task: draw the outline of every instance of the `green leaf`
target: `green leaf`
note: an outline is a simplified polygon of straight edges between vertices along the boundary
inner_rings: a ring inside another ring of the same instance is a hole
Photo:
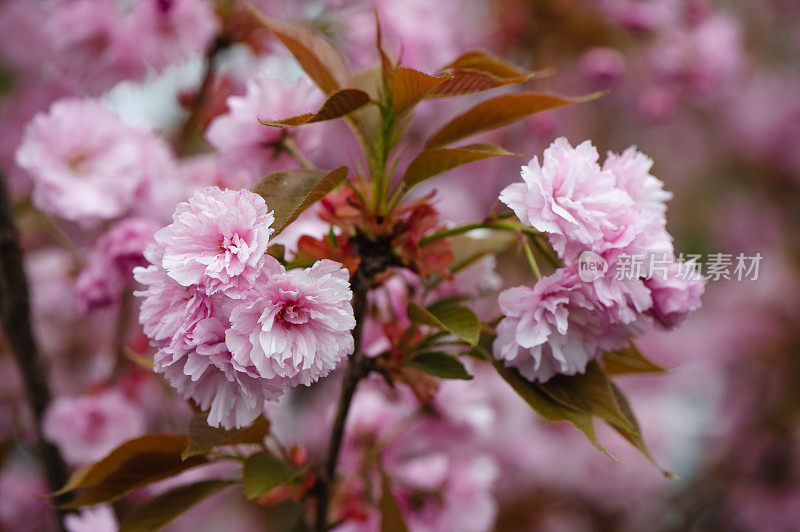
[[[604,93],[598,93],[580,98],[569,98],[545,94],[529,93],[517,93],[498,96],[480,103],[464,113],[454,118],[442,127],[428,139],[424,148],[432,148],[446,145],[481,132],[504,126],[536,113],[565,105],[583,102],[598,98]]]
[[[602,356],[604,370],[609,375],[616,375],[665,372],[667,370],[644,357],[635,344],[631,343],[626,348],[617,351],[604,353]]]
[[[207,453],[216,447],[230,445],[262,443],[264,438],[269,434],[270,424],[268,420],[260,418],[247,427],[236,430],[226,430],[209,426],[205,414],[197,414],[190,420],[188,433],[189,443],[181,455],[183,459],[193,456]]]
[[[545,419],[551,421],[568,421],[584,433],[591,443],[603,452],[610,456],[608,452],[597,440],[593,425],[592,415],[569,408],[554,400],[537,385],[522,377],[515,368],[508,367],[490,355],[486,357],[495,367],[499,374],[526,403],[538,414]]]
[[[250,500],[263,494],[287,482],[299,474],[298,470],[285,462],[275,457],[270,452],[263,452],[250,456],[244,464],[243,477],[247,499]]]
[[[331,94],[343,87],[351,86],[351,71],[345,59],[327,39],[300,26],[266,17],[251,5],[249,7],[259,21],[275,35],[295,58],[303,69],[325,94]]]
[[[406,111],[411,109],[420,101],[444,82],[453,78],[452,72],[448,72],[441,76],[432,76],[416,70],[408,68],[401,67],[394,70],[392,82],[392,98],[393,108],[395,116],[399,116]]]
[[[431,326],[449,332],[472,346],[476,345],[479,339],[481,324],[474,312],[466,307],[448,302],[431,305],[426,309],[412,302],[407,306],[407,315],[413,324]]]
[[[507,231],[486,230],[486,235],[478,236],[456,235],[450,238],[453,251],[454,259],[453,263],[449,270],[454,273],[468,266],[486,255],[493,255],[501,253],[510,247],[517,239],[516,235]]]
[[[53,495],[58,495],[82,488],[86,488],[78,497],[62,507],[68,509],[93,505],[116,500],[136,489],[148,484],[174,475],[192,467],[208,462],[203,456],[194,456],[184,461],[180,456],[188,444],[188,439],[181,436],[161,434],[151,434],[125,442],[100,461],[83,467],[76,471],[63,488]]]
[[[385,472],[382,472],[382,492],[380,504],[381,522],[380,532],[408,532],[408,528],[403,517],[399,504],[391,490],[391,484],[388,477]]]
[[[673,480],[680,480],[676,475],[663,468],[658,464],[650,453],[641,435],[641,430],[634,413],[627,398],[617,386],[612,381],[611,386],[620,409],[624,414],[629,423],[633,428],[633,430],[629,430],[622,426],[612,423],[609,424],[621,435],[635,447],[656,467],[661,471],[664,476]]]
[[[554,71],[552,69],[536,72],[525,70],[511,64],[484,50],[474,50],[461,55],[454,61],[440,70],[452,70],[454,74],[452,79],[438,86],[430,92],[429,97],[448,97],[479,92],[507,85],[524,83],[534,77],[542,77]]]
[[[327,194],[346,179],[348,170],[343,166],[331,171],[311,169],[293,169],[276,172],[268,175],[261,180],[253,187],[253,191],[264,198],[268,208],[274,211],[275,220],[273,224],[274,232],[273,237],[279,233],[305,210]]]
[[[500,156],[518,156],[498,146],[490,144],[472,144],[455,148],[433,148],[424,150],[410,163],[406,170],[402,180],[409,188],[432,177],[462,165],[486,158]]]
[[[446,379],[451,379],[470,380],[473,378],[466,370],[461,362],[456,358],[449,354],[441,352],[429,352],[420,354],[415,357],[407,363],[408,365],[424,371],[429,374]]]
[[[618,425],[633,433],[637,433],[635,428],[622,410],[617,402],[611,382],[597,361],[593,360],[588,363],[584,373],[570,376],[564,375],[557,375],[540,385],[542,390],[553,399],[574,410],[598,416],[611,424]]]
[[[208,480],[178,487],[161,494],[137,507],[123,518],[120,525],[120,532],[150,532],[160,530],[173,520],[207,497],[233,484],[233,481],[221,480]]]
[[[364,91],[353,88],[340,90],[330,95],[316,113],[307,113],[279,120],[264,120],[259,117],[259,122],[267,126],[283,128],[295,127],[306,124],[336,119],[344,116],[364,106],[372,101],[371,97]]]

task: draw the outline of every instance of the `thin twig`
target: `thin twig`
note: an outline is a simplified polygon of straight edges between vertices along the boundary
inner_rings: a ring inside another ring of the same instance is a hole
[[[281,148],[287,153],[297,160],[305,169],[316,169],[316,167],[301,151],[296,144],[291,136],[287,135],[281,141]]]
[[[20,369],[30,405],[34,415],[38,453],[50,487],[55,492],[67,482],[67,470],[64,462],[57,449],[42,437],[42,418],[51,398],[41,354],[38,349],[32,330],[29,292],[17,230],[14,221],[5,175],[0,173],[0,321],[4,335]],[[55,499],[57,504],[65,502],[63,497]]]
[[[218,53],[226,48],[230,45],[230,41],[224,33],[220,33],[214,40],[206,51],[204,58],[204,70],[201,83],[197,93],[191,104],[188,116],[184,122],[176,142],[175,149],[176,153],[180,155],[185,155],[189,146],[189,142],[199,122],[199,115],[210,95],[213,83],[216,73],[216,58]]]

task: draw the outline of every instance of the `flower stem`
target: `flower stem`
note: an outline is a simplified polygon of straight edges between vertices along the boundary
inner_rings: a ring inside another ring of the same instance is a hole
[[[533,273],[537,281],[542,277],[538,264],[533,254],[531,247],[526,238],[522,242],[522,244],[526,258]]]
[[[424,246],[438,240],[448,237],[478,229],[493,229],[509,231],[519,231],[532,236],[539,235],[536,230],[514,222],[504,222],[498,221],[492,222],[486,221],[469,224],[448,229],[437,232],[421,239],[418,245]]]
[[[282,149],[292,156],[296,160],[306,169],[316,169],[316,167],[299,149],[291,136],[287,136],[282,139],[281,144]]]

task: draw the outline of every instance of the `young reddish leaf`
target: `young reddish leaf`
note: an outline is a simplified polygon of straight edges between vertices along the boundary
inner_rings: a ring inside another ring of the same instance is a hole
[[[473,346],[477,344],[479,338],[481,324],[474,312],[469,308],[449,302],[435,303],[426,309],[412,302],[407,306],[407,315],[413,324],[431,326],[448,332]]]
[[[123,518],[120,525],[120,532],[153,532],[161,529],[176,518],[207,497],[233,484],[230,480],[207,480],[178,487],[161,494],[139,506],[134,509]]]
[[[266,176],[253,187],[253,191],[264,198],[268,208],[274,211],[275,221],[273,225],[275,229],[273,236],[278,234],[302,212],[331,191],[347,177],[347,168],[343,166],[331,171],[312,169],[292,169],[273,173]]]
[[[617,375],[647,373],[657,373],[666,371],[666,369],[656,364],[645,357],[638,349],[635,344],[631,343],[626,348],[617,351],[604,353],[602,357],[604,370],[609,375]]]
[[[204,457],[197,456],[184,460],[180,459],[182,452],[188,443],[188,439],[183,436],[151,434],[125,442],[100,461],[83,467],[74,473],[65,487],[53,495],[58,495],[81,488],[87,489],[76,498],[62,508],[77,508],[116,500],[133,490],[155,481],[172,476],[182,471],[207,462]]]
[[[262,452],[257,454],[250,456],[244,464],[243,473],[243,479],[245,487],[247,499],[250,500],[263,494],[287,482],[299,474],[299,471],[285,462],[275,457],[270,452]]]
[[[493,76],[500,79],[511,79],[524,78],[529,79],[538,73],[520,68],[504,60],[485,50],[478,49],[466,52],[441,70],[449,69],[470,70]]]
[[[188,432],[189,443],[182,454],[183,460],[192,456],[206,453],[219,446],[261,443],[269,433],[270,423],[267,419],[260,418],[247,427],[236,430],[226,430],[208,425],[205,414],[197,414],[190,420]]]
[[[448,122],[427,140],[425,147],[429,148],[443,146],[477,133],[507,125],[536,113],[565,105],[583,102],[598,98],[604,93],[598,93],[580,98],[568,98],[552,95],[532,93],[519,93],[502,95],[482,102]]]
[[[677,476],[661,467],[655,460],[649,451],[641,435],[640,427],[627,398],[615,384],[611,381],[611,387],[615,396],[615,399],[621,411],[627,419],[629,425],[633,427],[632,431],[613,423],[609,423],[615,430],[633,445],[656,467],[661,471],[664,476],[673,480],[680,480]]]
[[[421,100],[443,83],[453,78],[453,73],[450,71],[441,76],[432,76],[416,70],[408,68],[400,67],[394,71],[392,83],[392,98],[394,113],[397,116],[412,108]]]
[[[617,425],[635,434],[637,430],[621,410],[618,404],[610,381],[597,361],[593,360],[587,366],[584,373],[571,376],[557,375],[541,385],[542,390],[555,400],[572,409],[589,414],[595,415],[614,425]]]
[[[313,113],[307,113],[300,115],[283,119],[271,121],[258,118],[263,125],[282,128],[295,127],[305,124],[330,120],[340,118],[358,109],[371,102],[372,100],[366,92],[358,89],[342,89],[330,95],[317,112]]]
[[[385,472],[382,472],[382,491],[380,505],[381,521],[380,532],[408,532],[408,528],[404,520],[400,506],[391,490],[391,484],[388,477]]]
[[[383,48],[382,31],[378,13],[376,8],[374,14],[376,29],[376,46],[381,62],[381,72],[384,86],[389,86],[392,78],[395,66]]]
[[[484,50],[473,50],[462,55],[441,70],[453,69],[454,74],[453,79],[443,83],[431,91],[429,97],[447,97],[479,92],[507,85],[523,83],[534,77],[542,77],[550,73],[551,69],[538,72],[533,72],[521,69],[503,60]]]
[[[250,8],[261,23],[276,35],[276,36],[295,58],[303,69],[325,94],[331,94],[343,87],[350,86],[351,72],[346,61],[332,43],[322,36],[297,25],[275,20],[265,16],[251,5]]]
[[[408,188],[439,174],[465,164],[490,157],[503,156],[518,156],[498,146],[490,144],[472,144],[454,148],[435,148],[427,149],[419,154],[408,166],[403,176],[402,180]]]
[[[415,357],[406,364],[426,372],[431,375],[446,379],[451,379],[470,380],[473,378],[466,370],[461,362],[456,358],[449,354],[441,352],[430,352],[420,354]]]

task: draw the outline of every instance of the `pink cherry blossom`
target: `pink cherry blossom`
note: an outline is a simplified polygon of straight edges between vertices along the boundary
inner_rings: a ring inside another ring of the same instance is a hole
[[[653,163],[651,158],[637,150],[635,146],[631,146],[620,155],[609,151],[601,169],[611,172],[614,176],[616,186],[627,192],[634,202],[646,212],[656,214],[663,218],[666,211],[666,201],[672,198],[672,194],[663,188],[663,182],[650,173]]]
[[[103,457],[124,441],[143,434],[146,428],[144,415],[139,408],[116,391],[109,391],[96,395],[77,397],[61,397],[53,401],[46,412],[43,424],[43,430],[45,437],[57,446],[67,461],[77,465],[95,461]]]
[[[45,483],[34,470],[13,467],[5,466],[0,477],[0,526],[4,530],[12,530],[16,532],[38,532],[57,529],[56,513],[45,499],[50,491]]]
[[[400,3],[389,0],[375,0],[348,14],[348,35],[351,39],[351,53],[359,65],[370,64],[378,58],[374,49],[375,29],[373,9],[377,11],[380,18],[384,41],[396,56],[402,58],[402,64],[427,71],[434,71],[445,66],[465,50],[481,46],[486,40],[493,22],[490,11],[478,2],[459,2],[455,0],[442,0],[434,4],[423,0],[408,0]]]
[[[253,363],[261,376],[268,379],[285,378],[293,385],[301,384],[308,385],[331,372],[355,348],[351,331],[355,325],[351,300],[348,271],[339,263],[321,259],[310,268],[275,272],[263,277],[250,294],[231,312],[232,327],[227,334],[227,343],[237,362],[248,365]]]
[[[126,127],[115,113],[97,101],[86,99],[64,99],[53,104],[48,113],[40,113],[28,124],[22,143],[16,153],[17,164],[29,172],[34,181],[33,202],[40,209],[70,220],[88,222],[117,217],[125,213],[134,202],[145,178],[142,161],[147,159],[150,145],[148,132]]]
[[[113,508],[108,504],[104,504],[82,509],[79,514],[73,513],[67,514],[64,518],[64,528],[69,532],[117,532],[119,529],[119,523],[115,515]]]
[[[292,157],[276,149],[276,144],[287,133],[283,129],[263,125],[258,120],[276,120],[312,111],[322,103],[321,93],[302,77],[296,86],[284,80],[262,75],[248,80],[246,93],[241,96],[232,96],[227,99],[228,112],[217,117],[210,125],[206,134],[208,140],[220,153],[224,165],[235,170],[246,170],[253,182],[268,172],[297,165]],[[319,141],[316,126],[291,131],[299,147],[305,152],[311,151]]]
[[[227,317],[232,301],[222,294],[209,296],[194,286],[184,287],[168,276],[160,266],[152,265],[146,268],[136,268],[134,274],[137,281],[145,286],[145,290],[134,294],[144,298],[140,312],[140,319],[145,333],[159,349],[154,358],[154,370],[164,376],[183,398],[194,400],[203,410],[209,410],[208,420],[209,424],[226,428],[240,427],[252,421],[262,412],[265,401],[277,400],[286,385],[281,379],[262,379],[252,364],[242,364],[234,360],[225,343],[225,334],[230,325]],[[146,252],[147,259],[157,264],[162,260],[159,244],[154,244]]]
[[[73,87],[74,92],[95,94],[108,89],[124,78],[143,74],[144,70],[138,57],[131,62],[129,48],[125,43],[123,17],[115,0],[75,0],[66,2],[50,2],[48,11],[41,23],[49,43],[50,55],[60,76],[64,77],[64,82]]]
[[[153,239],[153,235],[159,227],[154,221],[146,218],[131,217],[118,222],[99,238],[93,247],[86,266],[76,280],[76,303],[79,310],[83,313],[118,302],[122,291],[133,278],[132,271],[134,267],[145,266],[147,262],[144,256],[144,250]]]
[[[612,48],[602,47],[598,47],[588,50],[581,60],[581,66],[585,74],[598,85],[606,87],[616,84],[620,80],[624,74],[626,69],[626,61],[625,56],[618,51]]]
[[[501,192],[500,199],[515,212],[522,222],[548,234],[552,245],[561,257],[577,255],[572,248],[586,249],[620,230],[620,216],[633,207],[633,201],[627,193],[616,186],[614,174],[599,167],[597,151],[588,140],[573,148],[563,136],[554,142],[544,152],[542,165],[535,156],[527,166],[523,166],[521,174],[524,182],[511,184]]]
[[[542,278],[531,288],[522,286],[508,289],[500,294],[499,303],[505,317],[497,327],[497,337],[493,345],[494,356],[508,365],[517,368],[522,376],[532,381],[544,382],[556,374],[573,375],[584,371],[588,362],[599,353],[598,344],[602,332],[607,329],[610,318],[596,303],[593,296],[574,271],[561,268],[550,276]]]
[[[671,329],[676,327],[686,320],[690,313],[700,308],[701,304],[700,298],[705,290],[705,280],[694,268],[694,263],[690,261],[681,266],[680,272],[677,263],[671,263],[665,275],[655,275],[643,282],[652,293],[653,305],[649,313],[661,327]]]
[[[139,313],[139,320],[142,325],[144,334],[159,346],[164,346],[181,329],[188,302],[198,290],[182,286],[169,277],[160,265],[163,255],[163,250],[158,244],[151,244],[145,251],[145,256],[151,265],[145,268],[139,266],[133,270],[135,280],[145,288],[133,294],[143,298]]]
[[[194,54],[203,53],[210,44],[217,30],[218,22],[213,10],[213,4],[203,0],[142,0],[135,3],[125,34],[126,49],[135,52],[143,63],[154,68],[159,69]]]
[[[266,401],[277,400],[285,387],[280,379],[262,379],[252,365],[246,366],[235,362],[225,344],[225,334],[228,324],[214,315],[197,320],[184,334],[173,340],[170,345],[158,351],[154,359],[154,370],[164,376],[183,398],[194,400],[200,408],[209,412],[207,420],[210,425],[227,429],[238,428],[250,423],[262,413]],[[204,299],[203,295],[196,295],[197,299]],[[190,301],[189,308],[195,303]]]
[[[222,190],[216,187],[208,187],[197,192],[186,202],[179,203],[173,215],[173,222],[156,233],[155,240],[163,250],[162,266],[168,275],[184,286],[196,285],[208,295],[223,291],[232,297],[241,297],[257,278],[265,262],[273,218],[262,197],[246,190]]]

